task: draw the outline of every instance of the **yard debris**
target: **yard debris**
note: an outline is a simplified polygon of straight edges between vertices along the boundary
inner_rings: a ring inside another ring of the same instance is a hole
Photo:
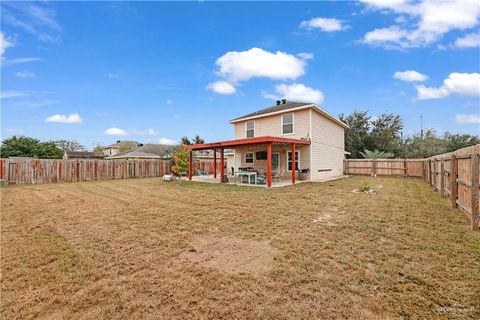
[[[171,174],[166,174],[168,175],[165,175],[162,177],[163,181],[167,182],[174,181],[175,179],[175,175]]]

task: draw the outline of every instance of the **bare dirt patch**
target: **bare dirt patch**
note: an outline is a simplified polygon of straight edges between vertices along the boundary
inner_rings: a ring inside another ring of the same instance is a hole
[[[276,250],[266,241],[262,241],[248,240],[231,237],[224,237],[216,235],[206,235],[208,236],[199,237],[194,240],[188,250],[180,254],[179,259],[188,261],[208,267],[214,268],[224,272],[264,272],[270,270],[274,266]]]

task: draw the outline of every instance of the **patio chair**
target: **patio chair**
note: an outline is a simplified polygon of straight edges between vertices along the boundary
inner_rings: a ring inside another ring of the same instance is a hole
[[[264,174],[259,174],[256,178],[256,184],[266,184],[266,175]]]
[[[279,169],[281,170],[277,170],[273,172],[272,173],[272,181],[281,181],[283,179],[284,175],[284,171],[286,170],[282,169]]]
[[[197,170],[197,175],[199,176],[203,176],[204,174],[202,170]]]

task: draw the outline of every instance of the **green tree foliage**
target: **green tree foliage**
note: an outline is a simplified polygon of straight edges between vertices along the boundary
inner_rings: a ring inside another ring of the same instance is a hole
[[[0,148],[0,158],[15,157],[25,157],[46,158],[50,158],[55,159],[62,158],[64,152],[59,148],[57,147],[55,143],[51,141],[47,142],[42,142],[37,139],[29,137],[18,136],[13,136],[10,138],[2,141]]]
[[[406,139],[405,143],[406,157],[413,158],[425,158],[440,154],[457,150],[466,147],[478,144],[480,143],[479,137],[466,134],[455,134],[445,133],[443,138],[439,137],[434,129],[427,129],[423,138],[420,134],[416,134]]]
[[[480,144],[480,140],[478,136],[474,136],[466,134],[451,134],[447,132],[446,132],[444,136],[444,138],[446,145],[446,152],[449,152],[457,150],[465,147],[472,146],[478,144]]]
[[[366,159],[385,159],[394,157],[394,155],[393,153],[385,152],[377,150],[372,151],[366,150],[363,152],[361,152],[362,157]]]
[[[363,150],[370,148],[369,144],[370,140],[370,121],[371,117],[368,115],[368,111],[355,111],[346,117],[343,113],[339,116],[340,120],[347,124],[350,128],[345,129],[345,150],[351,153],[350,156],[352,158],[360,158]]]
[[[182,137],[180,142],[182,146],[183,145],[190,145],[191,143],[188,137],[184,136],[185,137]]]
[[[186,145],[179,145],[175,150],[173,154],[172,161],[172,172],[179,176],[183,175],[187,172],[188,168],[189,156],[190,150],[189,150],[184,146]]]
[[[369,145],[380,152],[389,153],[393,156],[400,156],[404,153],[402,140],[401,137],[401,132],[403,128],[403,121],[400,116],[388,113],[384,113],[371,121],[371,129],[369,137]]]
[[[191,140],[187,137],[185,136],[181,138],[180,144],[185,145],[199,144],[203,144],[204,143],[204,139],[202,138],[197,134]]]
[[[77,141],[75,140],[55,140],[51,142],[54,142],[57,147],[63,151],[81,151],[85,150],[85,147]]]

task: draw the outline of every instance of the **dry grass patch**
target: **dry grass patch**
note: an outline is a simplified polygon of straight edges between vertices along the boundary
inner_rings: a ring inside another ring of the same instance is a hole
[[[1,265],[2,269],[1,312],[4,318],[32,319],[36,318],[111,319],[259,318],[263,319],[334,318],[370,319],[401,318],[475,319],[480,317],[480,233],[472,232],[464,215],[453,209],[422,181],[387,178],[355,177],[331,183],[304,184],[271,190],[184,182],[164,183],[157,178],[9,187],[1,189]],[[379,191],[376,195],[350,192],[367,184]]]

